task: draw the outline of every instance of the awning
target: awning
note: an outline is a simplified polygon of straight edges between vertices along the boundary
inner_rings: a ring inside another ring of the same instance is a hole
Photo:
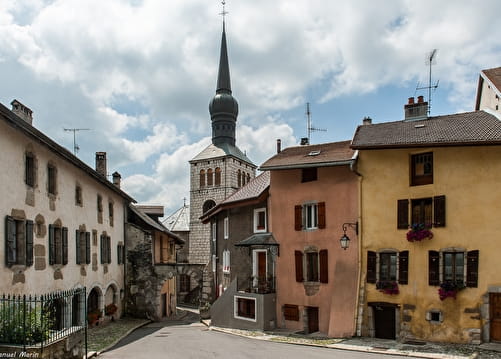
[[[274,238],[272,234],[273,233],[258,233],[260,234],[255,234],[235,244],[235,246],[244,247],[248,247],[256,245],[278,246],[280,246],[279,245]]]

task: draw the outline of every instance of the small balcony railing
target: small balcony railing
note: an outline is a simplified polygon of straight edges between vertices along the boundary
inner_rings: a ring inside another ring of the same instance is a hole
[[[238,290],[253,293],[262,294],[275,293],[275,278],[270,276],[266,277],[262,276],[250,276],[245,280],[238,283]]]

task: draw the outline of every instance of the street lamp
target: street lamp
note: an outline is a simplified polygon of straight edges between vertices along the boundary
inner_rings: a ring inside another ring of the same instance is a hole
[[[342,227],[343,231],[343,235],[340,239],[340,244],[342,249],[345,250],[347,249],[349,245],[350,239],[347,235],[346,232],[349,226],[355,229],[355,232],[358,236],[358,221],[354,223],[343,223]]]

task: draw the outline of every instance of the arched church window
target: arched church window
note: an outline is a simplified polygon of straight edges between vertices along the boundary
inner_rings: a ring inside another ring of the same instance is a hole
[[[221,170],[218,166],[215,170],[215,178],[214,183],[215,181],[215,186],[220,186],[221,184]]]
[[[242,185],[243,187],[246,183],[246,177],[245,172],[242,172]]]
[[[241,186],[241,171],[240,168],[237,172],[237,174],[238,188],[242,187]]]
[[[250,175],[251,174],[247,173],[247,183],[251,182],[250,181]]]
[[[205,170],[201,169],[203,170],[200,170],[200,187],[205,187]]]
[[[213,184],[213,173],[212,169],[208,169],[207,172],[207,186],[212,186]]]
[[[204,202],[202,210],[203,210],[203,213],[205,213],[216,205],[216,203],[212,200],[208,200]]]

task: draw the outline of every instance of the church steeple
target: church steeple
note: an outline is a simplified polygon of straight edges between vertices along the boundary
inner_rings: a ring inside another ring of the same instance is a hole
[[[209,111],[211,116],[212,126],[212,143],[217,146],[219,145],[228,144],[235,146],[235,130],[238,112],[238,105],[237,101],[232,95],[227,51],[225,27],[225,23],[223,18],[223,26],[217,84],[215,95],[209,104]]]

